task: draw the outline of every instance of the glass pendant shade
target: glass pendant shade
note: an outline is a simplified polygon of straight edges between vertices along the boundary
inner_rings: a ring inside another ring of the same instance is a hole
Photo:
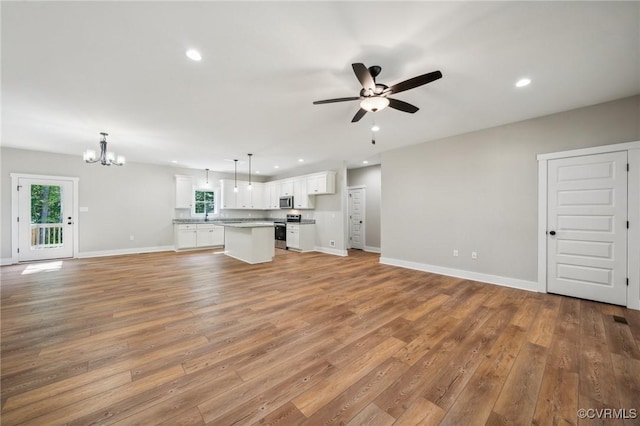
[[[380,111],[389,105],[389,101],[387,98],[379,96],[372,96],[366,98],[362,100],[360,104],[361,108],[367,111],[372,112]]]

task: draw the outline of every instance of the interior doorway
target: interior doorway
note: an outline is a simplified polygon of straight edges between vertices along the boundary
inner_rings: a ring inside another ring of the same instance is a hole
[[[348,248],[353,249],[358,249],[363,250],[365,247],[365,231],[366,227],[365,214],[365,203],[366,189],[363,187],[353,187],[348,189],[348,207],[349,233]]]
[[[548,215],[547,219],[548,235],[547,265],[548,271],[548,292],[626,306],[627,300],[626,278],[627,274],[627,152],[623,151],[550,160],[548,166]]]
[[[66,258],[74,257],[77,252],[77,228],[76,224],[77,206],[77,178],[71,178],[44,176],[12,174],[13,191],[12,202],[12,215],[14,216],[12,234],[13,260],[18,262]]]
[[[538,291],[555,293],[620,305],[640,310],[640,141],[636,141],[538,155]]]

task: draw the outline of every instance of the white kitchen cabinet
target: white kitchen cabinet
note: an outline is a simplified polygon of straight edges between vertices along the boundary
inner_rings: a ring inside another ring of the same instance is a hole
[[[237,194],[235,191],[235,180],[224,180],[224,179],[220,181],[221,195],[221,201],[220,208],[225,209],[235,209],[237,204]]]
[[[265,209],[264,200],[264,184],[259,182],[252,182],[252,188],[250,191],[250,209],[256,209],[261,210]]]
[[[263,184],[261,183],[253,182],[250,190],[249,183],[245,181],[238,181],[238,188],[236,206],[237,209],[264,209],[263,202]]]
[[[197,224],[197,234],[196,247],[220,246],[224,245],[224,227],[212,224]]]
[[[293,179],[290,179],[286,180],[280,181],[280,195],[281,197],[294,195],[294,181]]]
[[[335,193],[335,172],[324,172],[320,173],[307,176],[307,193],[310,195],[333,194]]]
[[[224,227],[222,226],[211,224],[176,224],[174,227],[174,231],[175,239],[174,244],[176,250],[194,248],[205,247],[224,246]]]
[[[295,209],[312,209],[314,206],[314,202],[313,198],[308,195],[307,188],[307,182],[306,178],[298,178],[293,181],[293,200]]]
[[[264,204],[263,183],[257,182],[252,182],[252,187],[250,190],[248,181],[237,181],[237,193],[235,190],[236,181],[232,180],[221,180],[221,209],[248,209],[265,210]]]
[[[294,224],[288,223],[286,228],[287,232],[286,242],[287,248],[302,252],[313,251],[315,246],[315,225],[311,224]]]
[[[176,182],[175,189],[176,199],[175,208],[191,208],[193,200],[193,180],[191,176],[177,175],[175,177]]]
[[[264,187],[265,201],[265,208],[270,210],[279,209],[280,189],[280,181],[275,181],[266,183]]]
[[[177,250],[187,248],[192,248],[197,246],[197,224],[181,224],[179,225],[175,225],[175,247]]]
[[[238,191],[236,195],[237,199],[235,208],[242,209],[247,209],[251,208],[251,193],[248,188],[248,182],[238,182]]]

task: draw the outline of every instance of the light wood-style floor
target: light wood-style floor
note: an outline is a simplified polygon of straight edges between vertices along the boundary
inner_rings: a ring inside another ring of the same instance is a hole
[[[539,294],[378,264],[378,255],[354,251],[347,259],[318,253],[298,254],[279,250],[273,263],[252,266],[209,250],[183,253],[161,253],[2,266],[2,348],[1,381],[2,425],[109,424],[171,425],[320,424],[374,425],[573,424],[640,424],[639,418],[580,421],[578,409],[612,409],[612,417],[633,417],[634,410],[640,411],[640,311],[553,295]]]

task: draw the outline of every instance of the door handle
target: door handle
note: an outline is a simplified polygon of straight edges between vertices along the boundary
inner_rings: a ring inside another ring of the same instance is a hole
[[[549,234],[553,236],[556,235],[556,231],[552,230],[553,231],[549,231]]]

